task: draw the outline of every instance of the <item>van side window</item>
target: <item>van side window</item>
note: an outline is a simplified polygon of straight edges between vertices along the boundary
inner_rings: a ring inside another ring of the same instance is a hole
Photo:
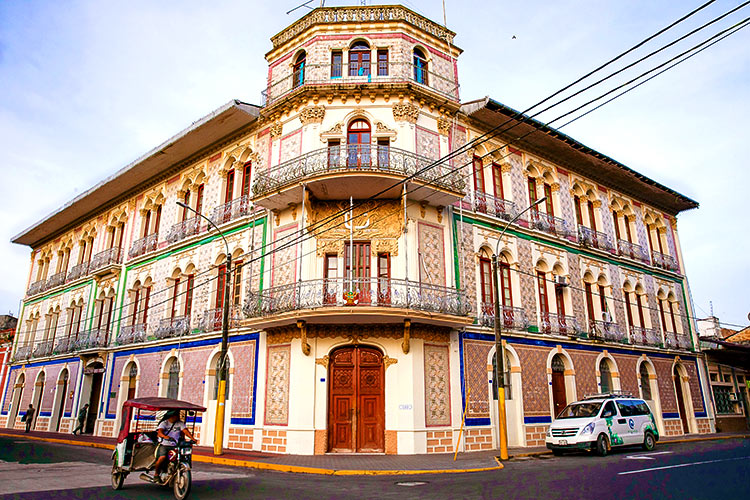
[[[650,410],[647,404],[643,401],[634,401],[633,403],[636,410],[636,415],[650,415]]]
[[[624,417],[634,416],[635,412],[634,413],[635,408],[630,405],[631,401],[619,401],[619,399],[616,403],[619,410],[621,416]]]
[[[616,411],[614,403],[612,401],[608,401],[605,405],[603,410],[602,413],[602,418],[604,418],[616,416]]]

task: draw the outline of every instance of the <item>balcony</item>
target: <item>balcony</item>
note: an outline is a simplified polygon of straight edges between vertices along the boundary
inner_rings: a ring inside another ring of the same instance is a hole
[[[166,238],[169,243],[174,243],[200,233],[202,229],[201,226],[201,217],[197,216],[173,225],[168,233]]]
[[[107,347],[109,336],[109,330],[105,329],[93,329],[84,332],[80,332],[73,343],[73,350],[78,351]]]
[[[89,271],[89,262],[84,262],[77,265],[72,268],[68,274],[67,281],[73,281],[78,279],[87,275]]]
[[[690,338],[686,335],[677,333],[669,332],[665,332],[665,347],[670,349],[687,350],[692,350],[693,348]]]
[[[30,285],[27,291],[27,295],[29,296],[38,294],[46,290],[46,280],[40,280],[35,282]]]
[[[53,340],[48,340],[38,343],[33,350],[33,357],[37,358],[49,356],[53,353]]]
[[[337,278],[303,281],[274,287],[248,297],[244,309],[245,317],[263,320],[263,325],[292,323],[303,316],[307,318],[317,317],[326,322],[359,320],[373,323],[399,321],[405,316],[432,324],[450,326],[469,324],[473,321],[467,316],[471,308],[466,299],[464,291],[449,287],[396,279],[360,278],[351,279]]]
[[[589,320],[588,338],[614,342],[627,342],[627,337],[624,332],[620,329],[618,324],[610,321],[594,320]]]
[[[246,195],[219,206],[214,209],[211,219],[217,226],[249,215],[257,211],[257,208],[254,207],[248,195]]]
[[[61,354],[65,354],[75,351],[74,339],[68,337],[59,340],[55,345],[53,349],[53,355]]]
[[[677,260],[670,255],[664,254],[654,251],[652,253],[652,264],[657,267],[670,271],[677,272],[679,271],[679,266]]]
[[[508,200],[496,197],[487,193],[479,192],[475,192],[473,200],[466,198],[463,200],[469,202],[469,207],[463,206],[476,212],[481,213],[507,221],[509,221],[516,217],[519,213],[516,204]]]
[[[160,320],[159,325],[154,333],[154,337],[157,339],[163,339],[182,336],[190,333],[190,316],[177,316],[172,318],[165,318]]]
[[[266,90],[261,93],[261,106],[270,106],[286,96],[312,88],[326,87],[325,91],[336,90],[332,87],[380,86],[382,84],[400,83],[414,86],[419,89],[424,89],[456,102],[459,100],[459,85],[451,79],[409,62],[397,62],[362,64],[350,64],[346,61],[340,64],[309,64],[296,71],[271,81]]]
[[[631,343],[645,346],[660,347],[662,344],[662,340],[660,332],[654,329],[634,326],[630,326],[630,339]]]
[[[65,284],[67,272],[63,271],[55,274],[48,278],[45,289],[49,290],[50,289]]]
[[[646,264],[650,264],[648,255],[643,248],[639,245],[620,239],[618,242],[618,255],[626,257]]]
[[[122,260],[122,248],[111,248],[98,253],[93,257],[89,268],[89,272],[94,273],[98,273],[105,272],[113,266],[116,266],[120,264]]]
[[[423,171],[426,167],[434,164],[435,160],[418,155],[411,152],[388,146],[367,145],[363,146],[339,146],[315,150],[280,164],[272,169],[257,172],[253,188],[254,202],[269,209],[284,209],[291,203],[300,203],[302,195],[301,180],[317,200],[348,199],[351,195],[356,199],[363,199],[380,192],[380,198],[399,198],[402,193],[402,185],[396,183],[407,176],[416,175],[406,183],[412,199],[420,200],[428,198],[431,204],[447,206],[462,198],[465,182],[460,172],[450,171],[450,167],[441,164]]]
[[[517,307],[501,306],[501,312],[503,319],[502,328],[510,330],[525,330],[529,327],[529,322],[524,309]],[[480,325],[485,327],[494,328],[495,322],[494,303],[481,303],[480,315],[478,321]]]
[[[614,253],[615,249],[611,239],[606,233],[595,231],[587,227],[578,224],[578,239],[581,244],[588,247]]]
[[[223,320],[223,308],[213,308],[205,311],[198,323],[198,330],[205,333],[213,332],[222,330]],[[240,306],[231,304],[229,314],[229,328],[235,328],[239,326],[242,315],[242,310]]]
[[[129,258],[133,259],[150,252],[156,250],[158,243],[158,233],[153,233],[149,235],[134,241],[129,252]]]
[[[576,235],[566,220],[533,209],[529,211],[529,227],[558,237],[567,239],[576,242]]]
[[[13,357],[14,362],[24,361],[30,359],[32,356],[32,346],[21,346],[17,348],[15,353]]]
[[[540,316],[540,326],[539,331],[543,333],[576,336],[581,334],[582,330],[575,317],[572,316],[560,315],[553,313],[546,313],[542,312]]]
[[[119,345],[123,345],[139,343],[146,341],[146,323],[139,323],[121,327],[117,337],[116,342]]]

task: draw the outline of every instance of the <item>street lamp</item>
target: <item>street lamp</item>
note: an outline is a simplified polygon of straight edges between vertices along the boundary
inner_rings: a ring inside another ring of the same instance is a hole
[[[226,391],[226,379],[227,375],[225,368],[228,346],[229,310],[231,255],[228,243],[223,233],[213,221],[183,202],[177,201],[177,205],[196,214],[206,220],[210,225],[214,227],[223,240],[226,248],[225,251],[226,259],[225,268],[225,287],[223,299],[223,312],[221,349],[219,359],[217,363],[217,371],[216,375],[218,382],[217,409],[214,436],[214,454],[219,455],[223,454],[223,442],[224,422]]]
[[[546,200],[546,197],[542,197],[520,212],[511,220],[506,223],[498,238],[496,246],[496,250],[492,257],[493,284],[495,293],[494,300],[494,310],[495,356],[496,361],[494,378],[498,388],[498,402],[499,436],[500,459],[505,460],[509,458],[508,454],[507,439],[507,430],[505,409],[504,378],[504,354],[502,346],[502,318],[500,314],[500,290],[498,280],[498,257],[500,244],[503,236],[510,225],[515,222],[526,212]]]

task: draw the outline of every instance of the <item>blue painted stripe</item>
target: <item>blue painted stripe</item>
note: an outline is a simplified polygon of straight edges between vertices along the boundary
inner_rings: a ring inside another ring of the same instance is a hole
[[[72,412],[64,412],[63,417],[66,418],[70,418],[72,414]]]
[[[40,411],[38,416],[45,417],[51,417],[52,413],[51,411]]]
[[[527,424],[532,424],[551,423],[552,421],[551,417],[549,416],[526,416],[528,417],[524,417],[524,423]]]
[[[668,419],[676,419],[680,418],[679,413],[675,412],[663,412],[662,415],[663,418]]]
[[[466,426],[487,426],[491,425],[491,422],[489,418],[466,418],[465,422]]]
[[[231,418],[230,421],[231,424],[240,425],[254,425],[254,419],[252,418]]]
[[[705,412],[695,412],[695,417],[699,418],[703,418],[707,417],[707,413]]]

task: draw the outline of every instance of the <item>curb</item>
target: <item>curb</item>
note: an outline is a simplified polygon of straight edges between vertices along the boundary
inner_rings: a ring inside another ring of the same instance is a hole
[[[497,465],[489,467],[458,469],[383,470],[330,469],[303,466],[299,466],[233,459],[205,455],[193,454],[193,461],[221,465],[291,473],[344,476],[378,476],[401,475],[446,474],[482,472],[504,469],[504,466],[497,457],[493,457]],[[91,443],[67,439],[49,438],[34,436],[22,436],[0,432],[1,437],[18,438],[77,446],[113,450],[115,446],[107,443]]]

